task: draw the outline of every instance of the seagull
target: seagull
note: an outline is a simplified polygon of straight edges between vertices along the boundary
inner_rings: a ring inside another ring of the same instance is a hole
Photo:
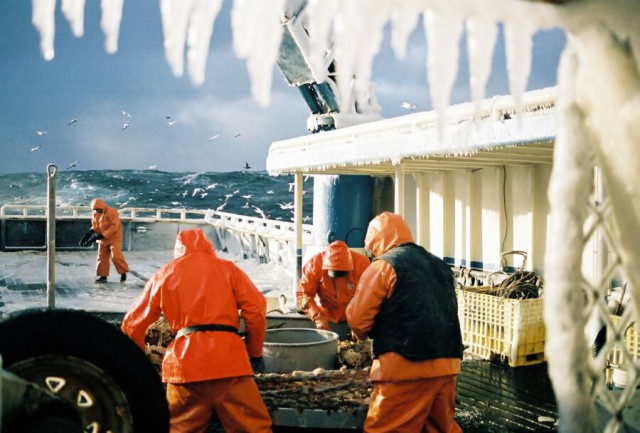
[[[274,194],[274,191],[273,190],[269,190],[265,193],[270,194]]]
[[[216,208],[216,212],[217,212],[221,211],[226,205],[227,203],[226,201],[221,204],[221,205]]]
[[[170,120],[172,121],[168,121],[165,127],[168,128],[172,127],[176,124],[176,120]]]
[[[264,212],[260,208],[256,206],[251,206],[254,208],[255,212],[259,214],[263,219],[267,219],[267,218]]]
[[[208,140],[209,141],[213,141],[219,138],[220,136],[219,132],[218,134],[215,134],[211,136]]]
[[[40,136],[43,136],[47,134],[47,131],[36,131],[35,133]]]
[[[248,162],[245,161],[245,164],[244,169],[251,169],[251,167]]]
[[[279,207],[284,210],[291,209],[295,208],[293,202],[289,202],[287,203],[281,202],[283,203],[278,203]]]
[[[124,111],[121,111],[122,115],[131,118],[131,116],[128,112]]]
[[[226,194],[224,195],[225,199],[225,203],[229,198],[233,197],[234,194]]]
[[[30,149],[30,153],[32,153],[37,151],[42,147],[39,145],[36,146]]]
[[[234,138],[237,138],[241,136],[243,134],[241,133],[236,133],[234,136]]]
[[[205,189],[207,190],[216,188],[218,185],[218,183],[213,183],[209,185],[207,185]]]
[[[248,195],[243,195],[240,197],[247,199],[248,201],[251,197],[252,199],[252,195],[250,194]]]
[[[71,119],[68,123],[68,127],[69,126],[73,124],[78,122],[78,119],[74,118],[75,119]]]
[[[204,191],[204,189],[199,187],[198,187],[194,188],[194,189],[192,193],[192,197],[196,196],[195,195],[199,193],[203,193]]]
[[[207,192],[203,192],[200,197],[203,198],[205,198],[208,194]]]
[[[75,161],[73,162],[66,167],[67,171],[68,170],[77,166],[78,162],[79,161]]]
[[[401,107],[408,110],[413,111],[416,109],[416,105],[408,101],[404,101],[401,103]]]
[[[148,167],[147,170],[157,170],[157,165],[152,165]]]
[[[122,125],[121,130],[124,130],[128,128],[130,123],[130,120],[128,120]]]
[[[250,208],[249,207],[249,203],[247,202],[241,207],[244,209]]]
[[[294,182],[290,182],[289,184],[288,182],[288,191],[291,192],[293,191],[295,184]]]

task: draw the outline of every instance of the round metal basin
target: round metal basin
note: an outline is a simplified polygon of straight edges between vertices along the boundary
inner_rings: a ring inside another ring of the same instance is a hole
[[[264,343],[263,356],[266,373],[285,373],[297,370],[311,371],[319,367],[326,369],[335,369],[337,364],[338,334],[331,331],[303,328],[267,329]]]

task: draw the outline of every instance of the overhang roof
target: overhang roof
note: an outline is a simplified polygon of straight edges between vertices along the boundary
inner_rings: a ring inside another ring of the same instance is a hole
[[[272,143],[267,159],[267,171],[274,174],[301,172],[311,174],[348,174],[389,175],[395,173],[395,166],[401,163],[405,174],[435,171],[460,170],[470,170],[507,165],[553,164],[553,146],[557,128],[555,112],[556,88],[527,92],[523,99],[521,117],[516,116],[515,102],[511,96],[494,97],[480,102],[479,121],[475,120],[475,106],[469,103],[450,106],[446,112],[443,140],[438,139],[439,118],[435,111],[415,113],[400,117],[373,122]]]

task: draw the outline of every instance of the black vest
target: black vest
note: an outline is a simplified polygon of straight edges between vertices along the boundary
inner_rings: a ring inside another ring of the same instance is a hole
[[[374,260],[384,259],[392,266],[397,276],[397,282],[391,297],[383,301],[380,312],[376,315],[374,325],[370,334],[373,339],[373,351],[376,357],[387,352],[395,352],[410,360],[423,360],[441,358],[462,358],[463,346],[457,309],[453,272],[445,262],[414,243],[406,243],[392,249]]]

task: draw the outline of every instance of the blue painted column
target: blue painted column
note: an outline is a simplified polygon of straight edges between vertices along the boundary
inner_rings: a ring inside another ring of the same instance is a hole
[[[322,175],[314,177],[313,215],[314,237],[314,245],[323,247],[336,240],[345,241],[350,248],[363,248],[366,231],[373,212],[373,179],[369,176],[345,175]]]

